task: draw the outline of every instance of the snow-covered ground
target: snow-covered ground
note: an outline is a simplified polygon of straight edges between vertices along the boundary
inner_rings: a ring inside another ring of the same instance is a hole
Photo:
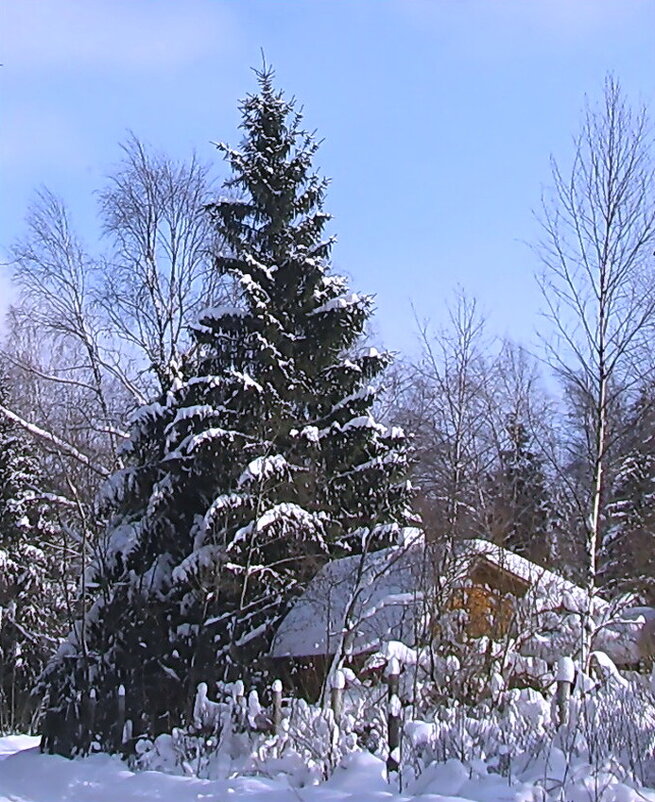
[[[106,755],[97,755],[72,761],[58,756],[40,755],[37,738],[25,736],[0,737],[0,802],[143,802],[149,800],[164,802],[222,802],[231,800],[253,802],[356,802],[424,800],[428,802],[542,802],[549,799],[564,799],[568,802],[655,802],[655,790],[635,787],[621,783],[612,771],[591,773],[585,764],[566,766],[561,753],[555,753],[548,767],[537,762],[517,780],[511,782],[497,774],[488,773],[484,766],[466,767],[457,761],[431,765],[410,786],[401,792],[385,780],[383,761],[365,752],[358,752],[349,757],[345,766],[337,769],[329,780],[319,785],[301,788],[292,787],[288,776],[241,776],[223,780],[206,780],[172,775],[154,771],[132,772],[120,759]],[[558,796],[562,788],[559,776],[564,770],[569,776],[564,797]]]

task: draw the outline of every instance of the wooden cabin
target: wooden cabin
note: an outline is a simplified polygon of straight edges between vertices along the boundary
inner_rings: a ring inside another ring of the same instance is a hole
[[[463,540],[446,560],[444,553],[416,538],[414,542],[367,554],[343,558],[324,565],[282,621],[273,642],[270,657],[279,676],[311,698],[316,696],[337,649],[342,649],[353,667],[363,664],[367,656],[382,649],[384,642],[399,641],[411,647],[442,635],[444,613],[462,608],[466,613],[464,626],[467,637],[499,639],[511,634],[520,654],[553,663],[560,655],[573,655],[579,646],[581,614],[587,606],[587,592],[561,576],[495,544],[479,539]],[[631,666],[640,660],[638,641],[643,620],[631,627],[601,624],[593,647],[607,652],[619,666]],[[598,621],[611,620],[610,604],[597,597],[593,601],[594,616]]]

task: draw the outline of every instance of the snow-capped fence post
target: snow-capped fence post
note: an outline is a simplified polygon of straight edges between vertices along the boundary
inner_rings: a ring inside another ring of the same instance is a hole
[[[386,679],[388,686],[388,743],[387,776],[390,780],[392,773],[399,772],[400,762],[401,704],[399,697],[399,686],[400,664],[397,658],[393,657],[389,661],[386,668]]]
[[[273,717],[273,725],[275,734],[279,734],[282,720],[282,683],[280,679],[275,679],[272,684]]]
[[[335,724],[339,727],[343,708],[343,697],[345,686],[345,677],[342,669],[337,669],[334,674],[332,680],[330,696],[331,707],[333,714]]]
[[[245,727],[246,721],[245,687],[243,681],[240,679],[234,683],[233,690],[233,719],[238,731],[242,731]]]
[[[124,685],[120,684],[118,688],[117,693],[117,714],[115,736],[115,746],[119,751],[122,747],[126,713],[126,693]]]
[[[247,704],[247,721],[250,729],[256,731],[260,725],[262,710],[257,689],[252,689],[248,695]]]
[[[575,677],[575,667],[573,661],[570,657],[564,656],[558,659],[556,678],[557,683],[556,698],[557,704],[558,726],[564,726],[568,723],[569,717],[569,703],[572,687]]]

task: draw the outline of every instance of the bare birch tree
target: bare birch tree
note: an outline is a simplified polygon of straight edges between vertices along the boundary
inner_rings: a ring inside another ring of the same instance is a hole
[[[138,387],[146,395],[154,389],[146,379],[155,379],[155,392],[166,390],[179,367],[180,354],[188,347],[187,327],[204,307],[226,300],[230,293],[212,266],[212,255],[219,246],[204,206],[211,200],[212,184],[208,168],[192,156],[188,162],[175,162],[162,153],[147,149],[133,134],[122,146],[123,159],[100,195],[101,220],[111,248],[98,291],[98,302],[111,334],[136,357],[143,371]],[[127,354],[124,347],[114,354],[113,369],[118,372]],[[129,384],[135,383],[135,377],[130,375]]]
[[[439,535],[451,540],[475,533],[480,527],[479,513],[483,506],[480,497],[482,478],[493,460],[493,440],[490,436],[487,396],[489,376],[489,348],[486,339],[484,318],[480,315],[475,300],[460,292],[448,312],[448,324],[434,335],[425,324],[420,331],[422,353],[420,358],[411,368],[405,400],[404,424],[415,434],[418,463],[417,476],[427,508],[421,511],[439,527]]]
[[[130,404],[129,395],[117,385],[117,379],[108,368],[104,352],[104,322],[96,306],[94,298],[98,282],[98,265],[88,254],[75,234],[66,207],[51,193],[42,190],[29,212],[27,236],[15,245],[15,278],[20,297],[9,315],[10,331],[5,354],[15,368],[15,380],[23,383],[24,393],[16,395],[22,408],[13,410],[15,420],[44,447],[53,448],[100,476],[107,475],[118,462],[118,450],[123,436],[120,424]]]
[[[615,78],[607,78],[602,101],[596,106],[587,105],[581,130],[576,138],[572,165],[566,172],[553,160],[553,191],[543,201],[541,218],[543,237],[537,249],[543,266],[538,277],[553,335],[545,341],[548,358],[570,395],[575,394],[586,411],[590,443],[588,480],[580,506],[584,511],[586,584],[591,594],[595,591],[598,550],[604,535],[606,489],[612,473],[612,447],[619,423],[612,419],[612,410],[617,408],[619,397],[634,388],[641,375],[639,356],[653,330],[655,299],[653,288],[653,250],[655,246],[655,176],[650,152],[651,140],[645,108],[634,113],[624,97]]]
[[[13,394],[17,404],[12,409],[0,408],[0,413],[19,424],[38,444],[54,495],[69,510],[82,510],[80,525],[93,519],[90,509],[100,481],[120,465],[128,412],[167,389],[188,346],[188,328],[202,308],[231,300],[227,287],[218,283],[211,263],[218,247],[204,211],[213,187],[208,168],[194,158],[180,163],[148,148],[132,135],[122,147],[122,157],[99,196],[100,218],[105,237],[105,253],[93,257],[77,235],[64,202],[45,189],[38,193],[27,215],[27,235],[14,246],[14,278],[19,296],[9,315],[9,331],[4,352],[20,391]]]

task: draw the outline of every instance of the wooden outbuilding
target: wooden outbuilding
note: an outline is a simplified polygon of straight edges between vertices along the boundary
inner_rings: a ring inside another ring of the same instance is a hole
[[[413,647],[439,637],[445,612],[461,609],[465,612],[465,627],[468,638],[512,638],[514,648],[525,657],[539,658],[551,664],[560,656],[574,654],[580,646],[581,624],[588,605],[588,594],[576,584],[508,550],[481,539],[463,540],[448,557],[418,536],[399,546],[333,561],[321,569],[281,623],[273,642],[270,657],[278,674],[310,697],[315,697],[337,651],[346,654],[351,665],[361,665],[368,655],[382,650],[390,640]],[[595,596],[591,605],[596,631],[592,647],[606,652],[619,667],[635,667],[642,654],[644,618],[636,613],[631,622],[623,617],[617,624],[615,611],[607,601]]]

